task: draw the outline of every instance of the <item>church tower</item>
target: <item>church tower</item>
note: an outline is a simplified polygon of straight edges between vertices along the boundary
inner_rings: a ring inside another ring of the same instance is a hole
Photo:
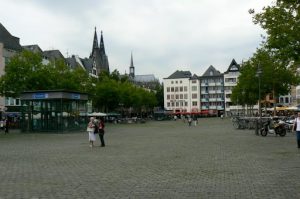
[[[104,42],[103,38],[103,34],[101,30],[100,45],[98,45],[98,40],[96,28],[95,26],[94,38],[93,43],[92,52],[90,56],[90,59],[92,59],[93,63],[95,66],[97,70],[97,74],[101,73],[103,71],[107,71],[109,74],[109,65],[108,58],[105,52]]]
[[[132,51],[131,54],[131,61],[129,69],[129,77],[133,79],[134,79],[135,75],[135,69],[133,64],[133,60]]]

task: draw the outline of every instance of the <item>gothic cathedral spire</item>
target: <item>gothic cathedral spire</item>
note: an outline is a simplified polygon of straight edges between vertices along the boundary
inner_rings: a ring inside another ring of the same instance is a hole
[[[132,78],[136,77],[135,76],[135,71],[133,61],[133,56],[131,51],[131,61],[129,69],[129,76]]]
[[[95,28],[92,53],[91,53],[90,57],[95,65],[97,69],[97,72],[98,74],[102,72],[103,71],[107,71],[109,74],[109,64],[107,55],[105,53],[105,49],[104,44],[102,31],[101,30],[100,45],[98,43],[98,39],[97,35],[96,26]]]
[[[100,52],[103,54],[105,54],[105,50],[103,38],[103,32],[101,31],[100,45]]]
[[[95,49],[99,48],[98,45],[98,40],[97,36],[96,27],[95,28],[94,37],[92,51],[92,56],[95,52],[94,53]]]

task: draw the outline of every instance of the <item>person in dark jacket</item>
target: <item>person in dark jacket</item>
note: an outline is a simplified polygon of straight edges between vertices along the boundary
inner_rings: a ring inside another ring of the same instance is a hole
[[[103,118],[100,118],[99,125],[99,136],[101,144],[101,147],[105,147],[104,137],[105,129],[104,131],[105,126]]]
[[[4,125],[5,125],[4,129],[5,127],[5,134],[9,133],[9,122],[7,118],[6,119]]]

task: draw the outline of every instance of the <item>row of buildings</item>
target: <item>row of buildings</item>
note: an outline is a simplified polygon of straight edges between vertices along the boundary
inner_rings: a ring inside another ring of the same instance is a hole
[[[69,66],[71,70],[77,67],[82,67],[90,76],[97,77],[103,71],[110,72],[108,57],[106,54],[102,30],[101,32],[100,41],[98,41],[98,37],[96,28],[95,28],[91,52],[89,58],[82,58],[77,55],[71,55],[70,57],[66,57],[58,50],[43,50],[37,45],[21,45],[18,37],[11,35],[7,29],[0,23],[0,77],[5,73],[5,67],[12,57],[23,50],[28,50],[42,55],[44,64],[58,60],[62,60]],[[135,72],[135,65],[134,67],[132,52],[131,54],[129,70],[129,74],[124,74],[135,84],[147,88],[151,88],[155,85],[159,83],[159,81],[153,74],[141,75],[136,75]],[[10,116],[14,116],[18,114],[19,110],[20,103],[20,99],[0,96],[0,113],[4,113],[4,112]],[[0,117],[4,116],[2,114]]]
[[[228,116],[232,115],[245,114],[245,108],[238,104],[233,104],[230,97],[233,89],[237,84],[240,73],[241,66],[233,59],[229,65],[228,69],[223,73],[217,70],[213,66],[209,66],[202,76],[192,75],[191,71],[176,71],[168,77],[163,79],[164,87],[164,104],[165,110],[180,114],[188,113],[196,113],[206,115],[213,115],[217,116],[222,114]],[[289,106],[296,106],[300,99],[300,85],[292,89],[292,93],[286,96],[281,96],[276,100],[269,96],[264,101],[268,102],[271,107],[276,103],[276,105]],[[254,105],[253,109],[258,111],[258,105]]]

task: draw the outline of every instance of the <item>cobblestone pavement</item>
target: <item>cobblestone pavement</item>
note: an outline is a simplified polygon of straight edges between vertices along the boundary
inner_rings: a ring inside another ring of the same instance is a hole
[[[28,134],[12,133],[5,135],[0,131],[0,199],[21,198],[29,199],[46,198],[140,198],[144,199],[151,198],[219,198],[254,199],[258,198],[287,199],[300,198],[300,151],[296,147],[295,133],[288,133],[286,137],[278,137],[271,135],[264,137],[254,135],[254,130],[235,130],[228,119],[211,118],[199,119],[198,126],[189,126],[181,121],[150,122],[143,124],[112,125],[108,124],[105,137],[107,144],[105,148],[99,147],[99,137],[96,148],[89,149],[86,132],[82,132],[63,134]]]

